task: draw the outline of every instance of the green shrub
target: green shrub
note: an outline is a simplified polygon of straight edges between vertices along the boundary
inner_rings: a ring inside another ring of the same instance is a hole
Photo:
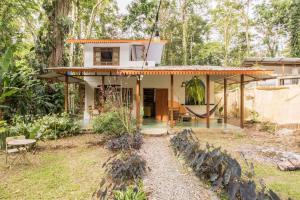
[[[80,131],[80,126],[78,122],[72,118],[67,114],[63,114],[59,115],[55,114],[51,115],[47,115],[39,119],[35,120],[32,124],[30,128],[30,137],[32,138],[49,139],[55,139],[59,138],[73,135],[77,135]]]
[[[137,186],[130,186],[125,190],[118,190],[114,192],[114,199],[117,200],[146,200],[147,198],[146,194],[143,189],[143,185],[141,183]]]
[[[259,131],[266,132],[273,134],[276,132],[276,124],[266,121],[267,122],[263,122],[260,124]]]
[[[103,113],[99,116],[94,119],[92,123],[93,129],[95,133],[106,134],[112,136],[120,136],[124,134],[125,133],[129,133],[133,132],[134,122],[131,120],[126,121],[121,112],[122,108],[118,111],[112,111]]]
[[[32,126],[32,123],[28,120],[23,117],[17,115],[15,116],[14,116],[12,124],[9,128],[9,133],[10,136],[21,135],[25,135],[26,138],[29,138],[30,136],[30,130]]]
[[[7,121],[4,121],[0,120],[0,149],[3,149],[5,146],[5,139],[9,134],[8,130],[8,126],[6,122]]]

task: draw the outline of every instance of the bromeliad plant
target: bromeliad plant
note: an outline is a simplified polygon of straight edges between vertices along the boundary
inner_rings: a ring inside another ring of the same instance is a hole
[[[255,183],[252,179],[254,175],[253,164],[246,163],[250,170],[246,171],[244,174],[248,179],[242,178],[242,171],[239,163],[228,154],[220,149],[207,144],[205,149],[201,149],[198,140],[193,135],[191,130],[185,129],[171,139],[171,144],[176,154],[184,158],[188,166],[192,168],[196,175],[203,180],[210,182],[214,190],[224,189],[227,193],[230,200],[242,199],[253,200],[279,200],[280,198],[271,190],[266,191],[264,186],[260,192],[256,193],[256,187]]]

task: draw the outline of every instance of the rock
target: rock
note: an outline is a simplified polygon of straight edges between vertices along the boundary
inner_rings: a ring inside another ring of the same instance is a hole
[[[283,171],[292,171],[300,169],[300,161],[299,157],[292,157],[287,159],[286,159],[277,163],[278,168]]]
[[[276,132],[275,134],[279,136],[289,136],[293,135],[294,131],[290,129],[285,128],[283,129],[282,129]]]

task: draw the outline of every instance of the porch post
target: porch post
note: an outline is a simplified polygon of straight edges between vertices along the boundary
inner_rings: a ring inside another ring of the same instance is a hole
[[[105,111],[104,110],[105,96],[105,76],[102,76],[101,87],[102,92],[101,97],[101,112]]]
[[[173,109],[174,93],[173,84],[174,86],[174,80],[173,73],[170,78],[171,78],[171,96],[170,109],[171,113],[170,111],[170,125],[172,129],[174,126],[174,117],[173,110],[175,109]]]
[[[68,97],[69,99],[68,94],[68,76],[66,73],[65,77],[64,88],[64,110],[67,114],[68,112]]]
[[[210,128],[210,121],[209,117],[211,116],[209,116],[210,104],[210,76],[208,75],[206,75],[206,124],[207,128]]]
[[[228,79],[224,78],[224,123],[227,124],[227,80]]]
[[[136,89],[136,117],[137,129],[141,128],[140,127],[140,76],[137,76]]]
[[[240,127],[243,128],[244,128],[244,76],[242,73],[240,83]]]

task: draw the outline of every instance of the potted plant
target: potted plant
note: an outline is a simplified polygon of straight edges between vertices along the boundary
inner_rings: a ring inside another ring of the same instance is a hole
[[[222,105],[218,110],[219,114],[219,116],[217,120],[217,123],[221,123],[219,124],[223,123],[223,111],[224,109]]]

